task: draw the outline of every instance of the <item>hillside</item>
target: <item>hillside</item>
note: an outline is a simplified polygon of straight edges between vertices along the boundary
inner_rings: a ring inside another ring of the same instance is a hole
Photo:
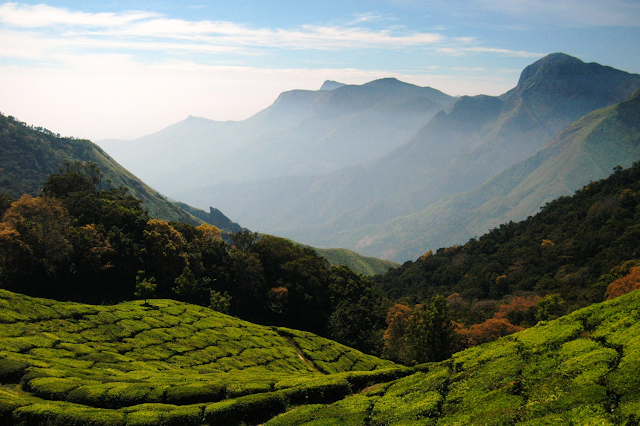
[[[636,91],[629,99],[621,103],[601,109],[587,115],[568,126],[534,155],[506,169],[476,189],[468,192],[443,198],[425,209],[408,216],[396,218],[388,222],[343,232],[337,243],[348,246],[355,246],[364,239],[375,242],[369,244],[369,252],[397,259],[416,258],[426,251],[462,243],[503,223],[522,220],[537,213],[542,206],[556,198],[571,194],[589,182],[607,177],[615,166],[628,167],[640,158],[640,91]]]
[[[0,390],[0,420],[3,424],[154,425],[236,424],[243,420],[252,423],[267,419],[291,405],[334,401],[361,389],[369,383],[385,382],[407,374],[408,370],[312,334],[283,328],[258,326],[205,308],[168,300],[135,301],[112,306],[95,306],[33,298],[0,290],[0,376],[3,386]]]
[[[202,308],[166,300],[131,302],[109,307],[62,303],[0,291],[0,377],[4,385],[0,391],[0,419],[6,425],[21,424],[145,425],[256,424],[268,421],[268,425],[341,424],[357,425],[378,424],[536,424],[561,423],[633,424],[639,420],[640,386],[636,368],[640,362],[640,292],[637,291],[493,342],[457,353],[450,360],[418,366],[415,370],[401,368],[310,334],[287,329],[261,327]]]
[[[243,121],[221,122],[192,117],[153,134],[131,141],[100,141],[100,145],[115,158],[146,181],[174,198],[183,191],[213,183],[233,182],[282,176],[318,174],[375,159],[406,141],[440,110],[448,108],[456,99],[432,88],[415,86],[388,77],[361,85],[343,85],[332,90],[295,90],[282,93],[270,107]],[[204,197],[191,204],[202,207],[217,205],[214,197]]]
[[[366,257],[347,249],[327,249],[308,247],[313,249],[318,255],[323,257],[333,266],[338,266],[342,265],[346,266],[353,271],[364,276],[372,276],[385,273],[390,269],[400,266],[400,264],[390,261],[372,257]]]
[[[90,141],[71,138],[62,138],[45,129],[34,128],[9,117],[0,114],[0,169],[2,173],[0,180],[0,192],[4,192],[17,199],[24,194],[38,195],[44,182],[49,175],[58,172],[64,162],[94,162],[104,174],[104,184],[110,187],[126,187],[131,195],[141,200],[144,207],[152,217],[169,221],[183,222],[198,225],[204,221],[230,232],[236,232],[239,227],[216,209],[216,215],[212,216],[201,210],[183,204],[183,208],[168,200],[120,165],[103,150]]]
[[[394,238],[396,223],[388,221],[422,211],[445,197],[476,189],[492,177],[535,154],[568,125],[591,111],[624,101],[640,86],[640,76],[592,63],[586,63],[565,54],[552,54],[525,68],[516,87],[500,97],[483,96],[461,97],[450,110],[440,112],[401,145],[389,152],[380,151],[379,159],[330,173],[316,176],[293,176],[205,186],[203,181],[200,186],[179,193],[179,197],[194,205],[210,200],[252,229],[279,235],[319,247],[345,247],[367,255],[403,261],[416,255],[402,248],[418,233],[439,232],[438,227],[428,229],[415,227],[413,222],[407,221],[398,238]],[[588,179],[597,179],[602,175],[585,173]],[[431,241],[420,241],[423,246],[432,246]],[[387,234],[377,228],[367,229],[380,224]],[[594,168],[605,169],[606,162]],[[462,228],[457,222],[453,227]]]
[[[638,207],[640,203],[640,162],[636,162],[630,169],[618,169],[608,178],[589,184],[571,197],[565,196],[549,203],[536,215],[518,223],[510,222],[464,244],[426,253],[414,262],[408,262],[379,278],[379,282],[390,297],[421,301],[430,295],[437,293],[448,295],[458,293],[465,301],[499,299],[504,296],[532,293],[541,296],[556,294],[562,298],[561,313],[568,312],[603,300],[607,286],[628,267],[627,262],[640,258],[640,243]]]
[[[494,342],[457,353],[449,360],[440,363],[422,365],[418,373],[377,387],[361,394],[350,396],[332,404],[319,404],[298,407],[267,422],[268,426],[327,424],[358,425],[383,424],[455,425],[544,424],[596,424],[600,425],[637,424],[640,419],[640,377],[637,372],[640,361],[640,291],[610,301],[586,308],[554,321],[545,323]]]
[[[197,224],[201,222],[161,196],[117,163],[101,149],[89,141],[70,138],[61,138],[49,132],[38,131],[10,117],[0,115],[0,164],[4,175],[0,183],[0,190],[16,198],[26,193],[35,195],[39,193],[45,180],[50,174],[58,172],[64,161],[91,161],[98,165],[107,179],[115,185],[128,187],[131,194],[143,201],[144,205],[152,216],[165,219]]]

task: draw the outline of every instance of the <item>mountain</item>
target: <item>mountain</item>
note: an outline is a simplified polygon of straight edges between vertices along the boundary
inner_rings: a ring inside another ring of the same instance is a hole
[[[345,231],[337,243],[357,247],[360,241],[375,241],[370,247],[372,253],[398,259],[416,258],[426,251],[462,243],[508,221],[519,221],[538,212],[540,208],[553,199],[571,194],[591,181],[607,177],[613,168],[619,166],[628,167],[640,158],[640,91],[636,91],[629,99],[621,103],[592,112],[568,126],[534,155],[506,169],[472,191],[443,198],[411,216],[399,217],[385,223],[367,226],[360,229]]]
[[[450,106],[456,99],[434,89],[407,84],[388,77],[361,85],[345,85],[329,90],[310,91],[296,90],[282,93],[271,106],[246,120],[234,122],[219,122],[191,117],[159,132],[133,141],[103,141],[99,144],[126,167],[134,171],[149,183],[171,196],[187,189],[217,182],[230,182],[293,175],[312,175],[375,159],[404,142],[426,123],[437,112]],[[203,206],[213,204],[202,200],[196,205]]]
[[[342,246],[367,255],[402,261],[420,254],[402,247],[420,233],[439,233],[439,228],[426,229],[407,219],[405,228],[399,218],[417,213],[446,197],[475,189],[502,171],[535,154],[564,128],[590,111],[623,101],[640,86],[640,76],[593,63],[585,63],[574,57],[560,53],[547,56],[524,69],[516,87],[499,97],[483,96],[461,97],[448,112],[442,110],[403,144],[378,159],[330,173],[313,176],[285,176],[259,180],[196,187],[179,193],[180,198],[197,205],[206,201],[213,202],[253,229],[276,234],[319,247]],[[422,250],[439,242],[421,239]],[[610,170],[606,162],[599,168]],[[596,173],[591,179],[603,177]]]
[[[640,258],[640,217],[636,212],[640,205],[640,161],[627,169],[617,168],[614,173],[605,179],[590,183],[571,196],[563,196],[548,203],[537,214],[522,221],[505,223],[464,244],[427,252],[415,261],[410,261],[378,278],[377,282],[390,298],[419,302],[434,294],[450,295],[456,293],[467,301],[499,300],[508,295],[534,294],[540,297],[553,294],[562,298],[562,312],[566,313],[604,299],[607,287],[614,279],[619,278]]]
[[[227,231],[234,232],[229,219],[220,212],[215,216],[207,216],[205,212],[185,205],[186,210],[162,196],[112,159],[106,152],[90,141],[71,138],[61,138],[48,130],[29,126],[10,116],[0,115],[0,170],[2,174],[0,181],[0,192],[4,192],[15,198],[28,194],[35,195],[39,194],[43,184],[50,174],[57,173],[64,162],[85,161],[94,162],[102,171],[105,179],[112,186],[123,186],[129,189],[130,194],[141,200],[144,207],[152,217],[172,221],[184,222],[197,225],[205,221]]]
[[[344,86],[346,84],[341,83],[331,80],[326,80],[322,85],[320,89],[321,90],[333,90],[340,87]]]
[[[557,424],[636,424],[640,418],[640,379],[637,370],[640,360],[640,327],[637,322],[640,306],[640,291],[610,301],[586,308],[554,321],[545,323],[494,342],[459,352],[447,361],[422,365],[417,373],[376,387],[333,403],[297,407],[267,422],[266,426],[329,424],[368,425],[372,424],[479,425],[523,424],[530,425]]]

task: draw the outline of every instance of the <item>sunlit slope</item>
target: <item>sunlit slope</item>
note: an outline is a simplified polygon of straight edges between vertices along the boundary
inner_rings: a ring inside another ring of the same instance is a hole
[[[57,173],[64,162],[87,161],[96,163],[104,174],[104,181],[110,181],[112,186],[126,186],[132,195],[140,199],[153,218],[191,223],[197,225],[203,222],[166,199],[116,162],[101,149],[90,141],[72,138],[62,138],[47,131],[39,131],[13,118],[0,114],[0,192],[5,192],[17,199],[25,193],[37,196],[49,174]]]
[[[563,424],[586,425],[638,424],[640,417],[640,291],[610,301],[591,306],[554,321],[545,323],[495,342],[475,347],[454,355],[452,359],[441,363],[424,365],[418,373],[329,405],[311,405],[297,408],[268,422],[270,426],[311,424],[370,425],[403,424],[436,425],[482,425],[515,424],[538,425]]]
[[[135,301],[112,306],[95,306],[33,298],[0,290],[0,379],[4,385],[0,390],[0,424],[86,424],[107,425],[235,423],[242,421],[255,422],[267,419],[293,404],[336,401],[373,382],[388,381],[407,373],[405,369],[309,333],[280,328],[260,326],[201,307],[168,300]]]

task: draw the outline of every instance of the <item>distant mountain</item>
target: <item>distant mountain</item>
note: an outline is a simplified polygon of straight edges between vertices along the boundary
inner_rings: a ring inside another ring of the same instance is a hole
[[[96,163],[104,174],[105,180],[109,180],[113,186],[126,186],[132,195],[142,200],[144,206],[152,217],[166,220],[183,222],[197,225],[205,221],[225,230],[234,232],[226,225],[232,222],[221,213],[215,217],[196,217],[206,212],[183,205],[185,209],[168,200],[121,166],[99,147],[90,141],[71,138],[62,138],[45,129],[28,126],[12,117],[0,115],[0,170],[2,174],[0,178],[0,191],[17,198],[24,194],[38,195],[46,178],[51,174],[58,172],[64,161],[88,161]]]
[[[218,122],[192,117],[156,133],[134,141],[103,141],[99,144],[125,166],[172,197],[189,189],[210,184],[295,175],[312,175],[375,159],[406,141],[439,111],[450,107],[456,99],[434,89],[407,84],[392,78],[387,78],[360,85],[345,85],[329,90],[310,91],[296,90],[282,93],[272,105],[249,119],[237,122]],[[212,204],[204,199],[198,205],[203,207]]]
[[[543,205],[558,197],[571,194],[591,181],[607,177],[615,166],[628,167],[640,158],[640,90],[637,90],[627,101],[592,112],[567,127],[533,156],[506,169],[476,189],[469,192],[443,198],[425,209],[409,216],[396,218],[388,222],[342,233],[339,243],[348,246],[357,246],[360,241],[370,242],[371,253],[396,259],[416,258],[427,250],[464,243],[469,239],[510,220],[519,221],[538,212]]]
[[[331,80],[326,80],[321,87],[320,90],[333,90],[340,87],[344,86],[346,84],[341,83]]]
[[[516,87],[499,97],[485,96],[461,97],[449,111],[441,111],[402,145],[376,160],[322,175],[282,177],[230,184],[204,186],[180,193],[180,198],[195,204],[209,200],[253,229],[276,234],[321,247],[342,246],[369,255],[403,261],[442,241],[421,239],[412,250],[403,247],[419,233],[440,234],[439,222],[432,223],[430,229],[408,221],[406,227],[393,219],[420,212],[445,197],[475,189],[497,174],[536,153],[563,128],[592,110],[623,101],[640,86],[640,76],[593,63],[588,64],[568,55],[559,53],[550,55],[525,68]],[[461,231],[460,226],[451,222],[452,228]],[[603,163],[602,169],[612,169]]]

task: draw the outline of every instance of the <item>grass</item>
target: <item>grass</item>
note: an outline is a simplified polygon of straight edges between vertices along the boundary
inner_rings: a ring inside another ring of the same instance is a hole
[[[228,424],[265,421],[294,404],[325,403],[335,402],[372,383],[392,380],[409,373],[407,369],[309,333],[281,328],[260,326],[201,307],[168,300],[135,301],[112,306],[94,306],[40,299],[0,290],[0,405],[0,424],[100,425],[191,424],[216,423]]]
[[[56,302],[0,291],[0,382],[0,425],[201,425],[205,424],[332,425],[586,424],[602,425],[639,424],[640,402],[640,290],[493,342],[463,351],[444,362],[426,364],[409,369],[364,354],[304,331],[256,325],[203,308],[168,300],[154,300],[148,305],[136,301],[113,306],[94,306]]]
[[[475,347],[456,354],[450,360],[416,367],[420,371],[356,395],[349,396],[333,404],[300,406],[267,421],[268,426],[344,424],[357,425],[482,425],[525,424],[636,425],[640,420],[640,290],[619,298],[580,310],[558,320],[545,323],[491,343]]]

